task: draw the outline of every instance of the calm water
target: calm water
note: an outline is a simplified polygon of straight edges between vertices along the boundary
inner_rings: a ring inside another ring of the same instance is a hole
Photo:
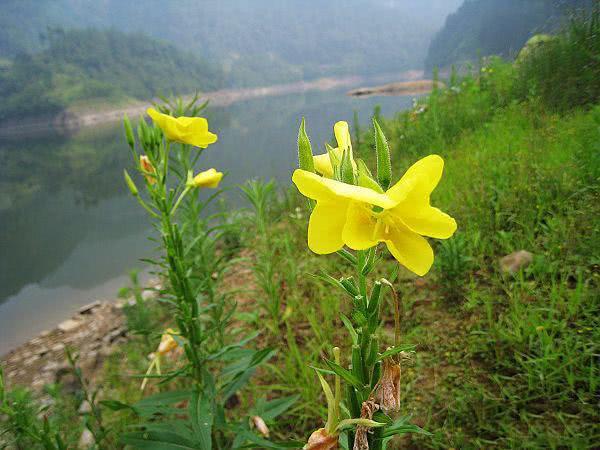
[[[56,135],[0,141],[0,354],[64,320],[81,306],[97,299],[112,299],[126,282],[129,269],[145,267],[138,259],[147,255],[152,247],[148,239],[151,232],[146,216],[127,192],[122,177],[123,168],[131,164],[120,127],[116,125],[97,129],[87,129],[72,135]],[[341,90],[268,97],[237,103],[226,108],[210,109],[211,129],[219,134],[219,141],[204,153],[202,165],[228,171],[222,186],[231,186],[253,177],[273,178],[286,185],[296,162],[296,143],[299,118],[305,116],[313,148],[331,139],[333,123],[337,120],[352,122],[353,110],[357,110],[362,124],[368,123],[375,105],[381,105],[383,114],[390,114],[410,106],[412,97],[349,98]],[[233,205],[240,205],[240,198],[233,192],[229,199]]]

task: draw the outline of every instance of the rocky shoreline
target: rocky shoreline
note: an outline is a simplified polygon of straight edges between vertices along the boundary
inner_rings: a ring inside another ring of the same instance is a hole
[[[73,316],[63,321],[51,330],[42,333],[0,357],[0,363],[3,369],[6,386],[26,386],[38,392],[48,383],[67,383],[72,372],[67,362],[65,350],[67,346],[79,354],[79,365],[90,379],[97,369],[101,368],[103,360],[114,351],[117,346],[129,337],[124,309],[131,300],[116,300],[111,302],[107,301],[96,301],[80,308]],[[145,300],[155,297],[159,285],[155,282],[152,287],[143,291],[142,295]]]

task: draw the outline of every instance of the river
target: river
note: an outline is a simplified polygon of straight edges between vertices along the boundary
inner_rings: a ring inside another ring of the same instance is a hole
[[[152,232],[144,212],[128,193],[122,178],[123,168],[130,167],[131,161],[120,126],[113,124],[85,128],[77,132],[55,132],[43,135],[0,138],[0,355],[47,329],[51,328],[91,301],[116,298],[119,289],[128,283],[127,274],[133,268],[144,269],[139,259],[149,255],[153,245],[148,239]],[[299,120],[304,115],[314,150],[323,151],[323,142],[331,140],[333,123],[338,120],[352,122],[353,110],[357,111],[361,123],[366,126],[376,105],[380,105],[384,116],[411,106],[412,97],[380,97],[358,98],[345,96],[346,88],[326,91],[319,90],[249,99],[220,107],[209,107],[210,128],[219,135],[219,141],[208,149],[201,158],[202,167],[214,167],[228,173],[221,186],[230,187],[254,177],[275,179],[282,185],[289,185],[291,172],[296,165],[296,145]],[[230,207],[243,207],[239,195],[234,189],[227,195]]]

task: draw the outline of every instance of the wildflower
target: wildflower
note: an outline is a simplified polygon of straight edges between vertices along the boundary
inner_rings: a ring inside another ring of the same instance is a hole
[[[161,128],[167,139],[171,141],[185,144],[189,144],[197,147],[204,148],[217,141],[217,135],[208,131],[208,123],[206,119],[201,117],[181,117],[175,118],[169,115],[161,113],[153,108],[148,108],[147,113],[157,126]]]
[[[385,413],[396,412],[400,410],[400,396],[401,366],[391,358],[386,358],[383,362],[383,367],[382,374],[375,391],[375,399]]]
[[[408,269],[421,276],[428,272],[433,262],[433,250],[424,236],[442,239],[448,239],[456,229],[456,223],[453,218],[430,205],[430,194],[437,185],[441,177],[444,163],[439,155],[429,155],[412,165],[400,180],[384,193],[366,187],[353,185],[322,177],[316,174],[299,169],[294,172],[292,179],[302,194],[317,201],[310,218],[308,230],[308,247],[317,254],[328,254],[338,251],[345,245],[355,250],[364,250],[384,241],[394,257]]]
[[[322,175],[328,178],[332,178],[334,174],[334,166],[338,165],[342,159],[343,153],[346,149],[350,154],[350,158],[354,169],[356,172],[356,165],[353,158],[351,139],[348,123],[344,121],[338,121],[334,126],[334,132],[338,146],[337,148],[330,149],[327,153],[320,155],[313,156],[315,170]]]
[[[189,187],[202,188],[217,188],[223,176],[223,173],[217,171],[213,168],[204,171],[199,173],[195,177],[188,176],[187,184]]]
[[[156,170],[146,155],[140,155],[140,166],[143,172],[145,178],[148,184],[152,185],[156,183]]]
[[[263,419],[259,416],[252,416],[252,420],[254,425],[259,432],[265,437],[269,438],[270,431]]]

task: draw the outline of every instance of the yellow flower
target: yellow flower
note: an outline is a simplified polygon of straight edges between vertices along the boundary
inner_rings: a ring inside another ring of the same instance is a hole
[[[167,139],[171,141],[185,144],[189,144],[198,147],[205,148],[209,145],[217,141],[217,135],[208,131],[208,123],[206,119],[201,117],[183,117],[175,118],[169,115],[161,113],[153,108],[148,108],[147,113],[157,126],[161,128]]]
[[[344,121],[338,121],[334,126],[334,132],[338,146],[339,147],[333,149],[332,152],[337,161],[341,161],[343,155],[343,151],[347,149],[349,150],[353,167],[356,172],[356,165],[353,158],[351,140],[348,123]],[[332,178],[334,173],[333,166],[329,153],[313,156],[314,165],[317,172],[328,178]]]
[[[202,187],[209,188],[217,188],[223,176],[223,173],[217,171],[213,168],[212,168],[205,171],[201,172],[192,178],[188,179],[188,186],[198,188]]]
[[[345,245],[355,250],[364,250],[384,241],[394,257],[408,269],[421,276],[428,272],[433,262],[433,250],[423,235],[446,240],[456,231],[456,221],[448,215],[430,205],[430,194],[437,185],[441,177],[443,169],[443,159],[436,155],[430,155],[420,160],[410,167],[400,181],[384,193],[379,193],[372,189],[348,184],[322,177],[316,174],[299,169],[294,172],[292,179],[302,194],[316,201],[316,206],[311,214],[308,230],[308,244],[310,249],[317,254],[328,254],[339,250]]]
[[[140,166],[144,173],[143,174],[148,184],[152,185],[156,183],[156,170],[146,155],[140,155]]]

